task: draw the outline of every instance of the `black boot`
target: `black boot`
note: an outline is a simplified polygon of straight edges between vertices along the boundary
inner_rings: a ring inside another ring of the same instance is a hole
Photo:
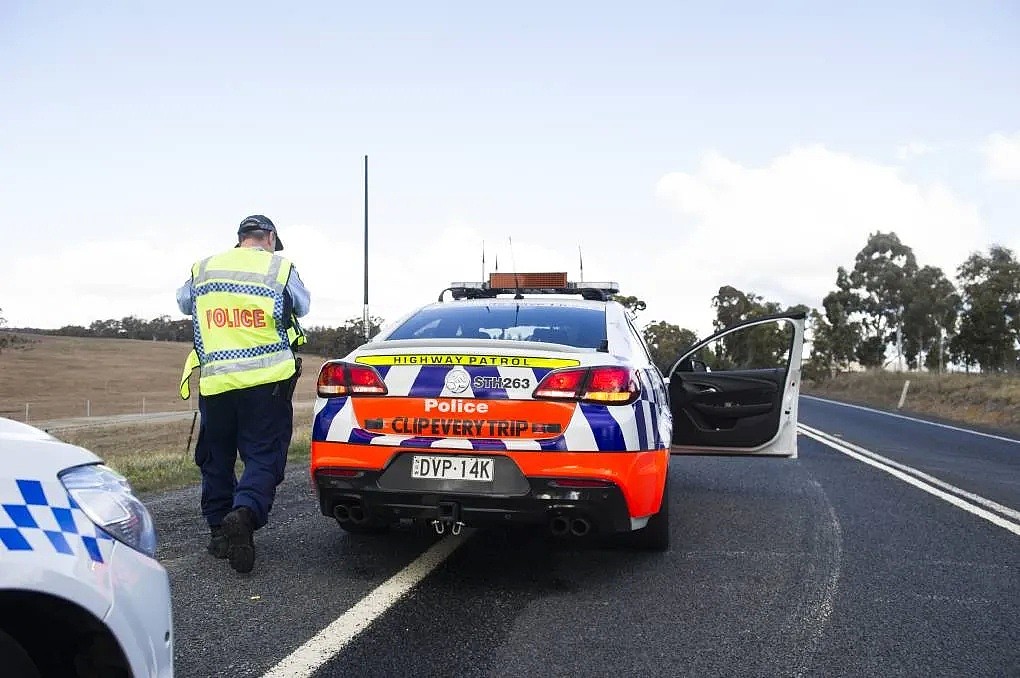
[[[255,528],[255,518],[253,513],[248,507],[239,507],[228,513],[222,523],[222,532],[227,541],[227,551],[226,555],[232,568],[241,573],[248,573],[252,571],[255,557],[253,535]]]
[[[207,552],[214,557],[218,559],[227,558],[228,542],[226,537],[223,533],[222,526],[210,526],[210,539],[207,548]]]

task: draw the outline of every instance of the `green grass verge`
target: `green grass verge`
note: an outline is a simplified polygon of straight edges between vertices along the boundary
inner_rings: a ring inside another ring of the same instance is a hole
[[[54,435],[66,442],[88,449],[103,459],[105,463],[126,477],[137,493],[150,493],[194,485],[200,482],[200,472],[194,461],[194,447],[197,437],[197,430],[191,431],[191,419],[176,422],[138,423],[127,425],[94,427],[63,432],[55,431]],[[288,455],[288,461],[307,464],[310,454],[311,408],[306,412],[296,412],[294,434]],[[243,465],[238,460],[237,473],[241,472]]]

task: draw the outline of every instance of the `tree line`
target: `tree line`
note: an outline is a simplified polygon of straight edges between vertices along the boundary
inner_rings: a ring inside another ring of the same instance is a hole
[[[823,311],[811,311],[813,347],[811,361],[830,374],[849,369],[855,363],[867,368],[886,366],[890,354],[911,369],[940,370],[951,362],[968,370],[978,368],[983,372],[1016,372],[1020,366],[1020,265],[1012,250],[994,244],[985,252],[974,252],[956,269],[957,287],[940,268],[928,265],[920,266],[911,248],[900,241],[896,234],[878,232],[871,235],[863,249],[857,254],[852,270],[838,267],[835,288],[822,300]]]
[[[808,378],[821,379],[859,367],[880,368],[901,360],[906,368],[939,371],[952,363],[968,371],[976,368],[984,372],[1020,372],[1020,263],[1011,249],[992,244],[986,252],[974,252],[956,269],[957,287],[938,266],[920,265],[912,249],[894,233],[874,232],[856,256],[852,268],[838,267],[834,287],[822,300],[822,310],[804,306],[784,308],[753,293],[723,285],[711,302],[716,311],[714,326],[717,331],[741,321],[785,311],[803,310],[808,316],[808,335],[812,348],[803,370]],[[695,341],[695,333],[664,321],[647,324],[643,332],[658,367],[668,371],[672,360]]]
[[[716,331],[756,317],[791,311],[804,311],[808,316],[808,337],[812,348],[805,366],[805,375],[817,380],[859,367],[876,368],[901,360],[908,369],[940,370],[951,364],[984,372],[1020,371],[1020,262],[1010,249],[994,244],[985,252],[974,252],[956,269],[957,286],[937,267],[919,264],[913,250],[894,233],[874,232],[856,256],[851,268],[837,268],[834,287],[823,299],[821,309],[798,306],[789,307],[728,285],[721,286],[711,301],[715,314],[713,325]],[[192,321],[163,315],[147,321],[133,316],[93,321],[88,327],[68,325],[55,330],[31,330],[36,333],[83,337],[108,337],[163,341],[191,341]],[[698,340],[696,332],[664,320],[653,320],[641,330],[656,365],[666,374],[678,356]],[[324,356],[344,356],[365,342],[364,321],[353,317],[337,327],[318,326],[306,328],[306,352]],[[760,351],[773,351],[780,340],[761,329],[752,341]],[[633,295],[615,297],[634,316],[648,309],[646,303]],[[736,359],[739,349],[722,347],[718,361]],[[370,319],[369,335],[377,333],[384,320],[374,317]],[[0,329],[5,324],[0,310]],[[6,337],[0,336],[0,350]]]
[[[22,328],[21,331],[45,335],[79,337],[116,338],[155,341],[188,342],[193,341],[193,327],[191,318],[173,319],[165,314],[149,320],[131,316],[115,319],[95,320],[87,326],[77,325],[66,325],[57,329]],[[362,318],[351,318],[338,327],[317,326],[304,329],[307,342],[301,351],[324,356],[344,356],[365,342],[364,324]],[[370,321],[370,335],[379,332],[383,319],[374,316]],[[8,337],[0,333],[0,350],[7,345]],[[6,325],[0,314],[0,329]]]

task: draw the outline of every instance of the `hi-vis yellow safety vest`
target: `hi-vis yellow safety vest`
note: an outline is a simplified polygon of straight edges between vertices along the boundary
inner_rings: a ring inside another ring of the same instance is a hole
[[[257,248],[235,248],[194,263],[192,270],[194,349],[186,360],[180,386],[181,398],[190,398],[189,377],[194,368],[200,367],[200,393],[205,396],[285,380],[295,374],[295,360],[291,346],[306,343],[294,317],[288,329],[284,315],[284,291],[291,272],[292,263],[282,257]]]

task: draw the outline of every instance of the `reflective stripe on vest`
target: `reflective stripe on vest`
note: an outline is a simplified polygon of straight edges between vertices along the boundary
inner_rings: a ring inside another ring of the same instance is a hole
[[[284,321],[284,290],[291,271],[290,261],[256,248],[236,248],[195,263],[192,270],[194,350],[187,360],[181,384],[181,396],[186,399],[190,394],[188,379],[191,370],[200,365],[200,391],[203,396],[285,380],[294,374],[295,368],[289,333]]]

